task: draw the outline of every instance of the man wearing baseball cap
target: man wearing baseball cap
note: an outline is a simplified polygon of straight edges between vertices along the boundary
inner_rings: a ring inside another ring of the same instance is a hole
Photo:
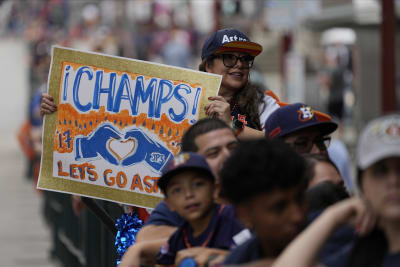
[[[331,138],[328,136],[337,129],[337,124],[331,120],[330,116],[321,112],[315,110],[311,107],[302,103],[296,103],[281,107],[271,114],[271,116],[266,120],[265,135],[268,138],[282,138],[285,142],[289,144],[300,154],[319,154],[328,155],[327,151]]]

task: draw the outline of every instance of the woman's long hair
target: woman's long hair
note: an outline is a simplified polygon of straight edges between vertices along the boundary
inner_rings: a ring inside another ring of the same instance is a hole
[[[247,84],[239,91],[234,95],[233,100],[238,106],[240,114],[246,114],[246,119],[249,127],[261,130],[260,114],[265,110],[266,106],[263,100],[265,94],[263,90],[260,86],[253,84],[248,80]],[[201,71],[206,72],[206,64],[210,65],[213,64],[213,59],[216,58],[212,56],[200,62],[199,69]],[[259,109],[259,105],[261,104],[263,105],[260,111]]]
[[[385,256],[388,252],[388,242],[386,238],[385,234],[379,227],[375,227],[375,229],[365,236],[357,239],[351,252],[349,260],[347,267],[381,267]],[[361,192],[362,190],[362,180],[363,172],[361,169],[357,169],[357,182]]]
[[[384,258],[388,251],[388,245],[387,240],[383,231],[377,227],[373,231],[365,236],[357,239],[351,252],[349,260],[347,267],[381,267],[383,263]]]

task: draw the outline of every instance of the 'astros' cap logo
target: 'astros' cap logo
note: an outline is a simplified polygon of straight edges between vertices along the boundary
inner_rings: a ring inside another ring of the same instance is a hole
[[[224,35],[222,39],[222,44],[236,41],[248,41],[248,39],[235,35],[233,36],[229,36],[225,34]]]
[[[302,106],[298,111],[298,117],[300,121],[305,122],[312,119],[314,116],[314,112],[310,106]]]
[[[399,137],[400,135],[400,125],[398,124],[392,123],[394,124],[389,125],[386,129],[386,131],[385,131],[387,135],[394,137]]]
[[[186,153],[182,153],[184,154],[180,154],[176,156],[175,157],[172,163],[173,167],[176,167],[180,165],[185,164],[190,157],[190,154]]]

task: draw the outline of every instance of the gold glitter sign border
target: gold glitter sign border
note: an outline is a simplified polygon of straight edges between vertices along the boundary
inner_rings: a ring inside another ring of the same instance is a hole
[[[198,71],[138,60],[113,56],[92,52],[88,52],[57,46],[52,46],[52,57],[48,82],[48,92],[54,99],[57,106],[60,101],[60,93],[62,85],[63,62],[71,62],[114,71],[140,74],[145,76],[184,82],[188,84],[195,84],[200,86],[204,89],[201,95],[199,110],[199,119],[206,117],[204,110],[208,97],[217,95],[221,82],[222,76]],[[53,177],[53,157],[54,135],[57,119],[57,112],[45,116],[44,120],[43,131],[41,167],[37,188],[40,189],[86,196],[132,205],[140,207],[153,208],[158,204],[161,199],[160,197],[120,190],[112,188],[55,177]]]

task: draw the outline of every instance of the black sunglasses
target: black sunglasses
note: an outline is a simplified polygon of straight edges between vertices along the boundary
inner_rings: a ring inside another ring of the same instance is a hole
[[[327,136],[323,137],[324,136],[318,136],[312,140],[309,138],[304,137],[300,137],[290,144],[294,149],[296,151],[301,154],[306,153],[310,153],[314,143],[321,151],[326,151],[329,146],[331,141],[331,137]]]
[[[225,67],[231,68],[235,66],[237,63],[239,59],[245,68],[251,68],[253,65],[254,61],[254,57],[249,55],[240,56],[240,57],[237,56],[233,54],[222,54],[218,55],[215,55],[216,58],[222,58],[223,63]]]

